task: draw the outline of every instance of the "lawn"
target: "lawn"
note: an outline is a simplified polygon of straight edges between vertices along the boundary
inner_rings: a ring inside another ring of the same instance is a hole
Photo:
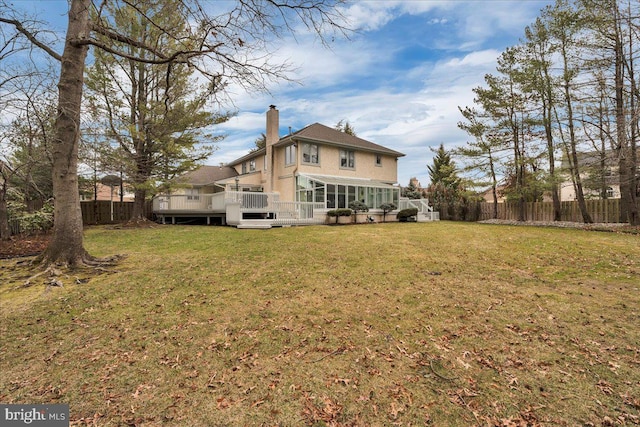
[[[392,425],[511,426],[640,425],[640,239],[637,235],[565,229],[441,222],[244,230],[223,227],[165,226],[143,229],[90,228],[86,232],[86,248],[94,255],[127,254],[115,269],[92,278],[64,276],[64,287],[21,286],[28,274],[16,260],[0,260],[0,403],[69,403],[73,426],[375,426]]]

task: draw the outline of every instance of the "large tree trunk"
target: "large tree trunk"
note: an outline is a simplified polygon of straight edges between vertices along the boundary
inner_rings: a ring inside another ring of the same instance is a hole
[[[553,130],[551,125],[552,115],[551,99],[549,94],[549,101],[543,101],[544,105],[544,123],[547,146],[547,152],[549,164],[549,174],[551,182],[551,189],[554,217],[554,221],[561,221],[561,206],[557,180],[557,175],[555,171],[555,146],[553,136]]]
[[[618,10],[616,10],[615,57],[615,87],[616,109],[616,125],[617,147],[619,163],[620,195],[621,193],[620,210],[620,221],[629,223],[634,225],[639,222],[638,215],[638,209],[636,200],[635,171],[636,166],[634,157],[627,134],[627,121],[625,113],[624,74],[623,59],[624,55],[621,35]]]
[[[79,194],[77,167],[80,132],[79,127],[85,63],[88,46],[81,41],[89,36],[89,12],[90,0],[72,0],[69,12],[69,19],[64,51],[62,56],[60,80],[58,85],[59,93],[58,109],[55,124],[55,136],[52,149],[53,163],[52,173],[54,201],[54,223],[52,240],[40,259],[46,264],[61,264],[73,267],[84,262],[89,256],[83,247],[83,228]]]
[[[574,187],[578,204],[584,223],[594,223],[586,207],[578,157],[577,152],[577,140],[575,132],[572,98],[570,87],[570,72],[568,66],[568,58],[564,43],[562,44],[562,55],[564,67],[563,79],[564,79],[563,86],[567,112],[567,125],[569,129],[569,142],[570,150],[567,154],[570,159],[572,164],[571,170]]]
[[[131,215],[130,221],[137,221],[146,220],[145,212],[146,196],[146,189],[136,189],[135,194],[132,214]]]
[[[6,197],[6,186],[3,184],[0,188],[0,240],[9,240],[10,236],[10,230],[8,220],[8,213]]]
[[[579,163],[576,146],[573,142],[571,145],[571,153],[570,153],[573,165],[572,171],[574,172],[574,188],[578,204],[584,223],[593,223],[593,220],[586,206],[586,201],[584,196],[584,192],[582,183],[582,179],[580,175]]]

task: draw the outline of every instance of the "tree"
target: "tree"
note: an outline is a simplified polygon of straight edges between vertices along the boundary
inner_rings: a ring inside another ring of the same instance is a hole
[[[260,136],[254,141],[256,147],[252,149],[251,152],[253,152],[257,151],[266,147],[266,135],[263,131]]]
[[[476,96],[474,102],[487,114],[491,122],[491,136],[495,143],[511,150],[512,154],[510,161],[505,163],[513,175],[510,186],[507,190],[518,203],[518,219],[523,222],[526,218],[526,201],[527,183],[526,178],[529,174],[526,168],[531,168],[533,159],[537,157],[535,142],[538,138],[535,128],[537,124],[536,118],[532,116],[534,110],[531,105],[532,95],[523,90],[523,72],[520,66],[522,47],[512,47],[505,50],[498,59],[497,75],[489,74],[485,76],[486,87],[479,87],[474,89]]]
[[[415,177],[410,179],[408,186],[401,189],[401,195],[402,197],[406,197],[410,199],[420,199],[422,195],[420,189],[416,186],[416,182],[417,180]]]
[[[51,165],[49,149],[55,108],[53,92],[53,84],[55,76],[52,65],[49,61],[38,61],[39,68],[36,68],[30,49],[30,43],[15,32],[8,31],[0,24],[0,109],[2,116],[0,123],[0,239],[9,239],[9,214],[8,203],[12,203],[11,216],[30,214],[41,207],[44,201],[51,197]],[[8,8],[4,2],[0,1],[0,20]],[[36,24],[33,20],[25,18],[24,25],[29,26]],[[39,34],[45,38],[49,33],[45,31]]]
[[[383,222],[386,222],[386,215],[397,208],[395,204],[391,202],[387,203],[382,203],[379,207],[383,212]]]
[[[1,124],[0,141],[2,148],[0,158],[0,239],[9,239],[8,212],[8,202],[14,202],[13,216],[31,214],[42,207],[45,201],[52,197],[50,142],[51,143],[55,102],[51,95],[48,77],[37,73],[27,73],[20,78],[6,81],[3,89],[4,93],[10,92],[13,97],[6,97],[3,101],[6,118],[13,116],[13,120]]]
[[[9,225],[7,197],[8,187],[8,181],[11,175],[12,171],[7,164],[0,159],[0,240],[9,240],[11,233]]]
[[[357,221],[357,216],[358,212],[368,212],[369,208],[365,203],[358,200],[354,200],[349,203],[349,209],[351,209],[353,213],[354,217],[354,223],[358,222]]]
[[[336,124],[335,129],[337,130],[353,136],[357,136],[353,127],[347,120],[341,120]]]
[[[596,53],[601,61],[593,62],[601,71],[603,76],[608,75],[612,92],[610,96],[614,101],[612,116],[615,124],[614,147],[618,160],[618,169],[621,197],[620,220],[635,225],[640,224],[640,165],[637,151],[638,139],[640,135],[640,93],[634,67],[634,63],[639,53],[638,33],[640,17],[640,8],[637,2],[628,1],[625,8],[623,1],[613,0],[602,1],[581,0],[577,2],[584,16],[583,22],[593,35],[589,53]]]
[[[462,180],[458,175],[458,170],[451,156],[451,153],[445,150],[442,143],[437,150],[435,150],[436,155],[433,160],[433,164],[427,166],[430,176],[431,182],[426,191],[427,197],[434,207],[434,209],[441,212],[444,219],[464,219],[459,217],[458,212],[467,209],[460,207],[466,202],[464,197],[465,189],[462,184]]]
[[[217,85],[198,86],[193,78],[196,70],[186,64],[147,64],[131,59],[122,59],[108,51],[98,50],[95,54],[95,61],[87,74],[88,100],[96,122],[108,130],[105,134],[93,133],[110,142],[118,149],[111,152],[118,153],[120,170],[134,188],[135,196],[131,220],[143,220],[147,192],[154,191],[157,182],[166,182],[193,169],[213,152],[212,144],[222,138],[205,133],[204,128],[227,121],[229,114],[216,114],[206,111],[209,99],[216,95]],[[106,9],[115,17],[114,25],[120,33],[135,35],[138,41],[146,45],[154,43],[177,50],[179,41],[168,36],[159,28],[170,28],[179,34],[186,33],[186,22],[184,18],[184,5],[177,0],[154,3],[145,3],[134,7],[126,5],[107,5]],[[104,44],[121,51],[126,49],[131,54],[143,58],[147,55],[143,49],[112,40],[99,34],[98,39]],[[154,26],[149,25],[148,20],[152,20]]]
[[[441,184],[446,187],[455,190],[459,187],[461,180],[458,175],[455,163],[452,159],[451,154],[445,150],[443,144],[441,144],[438,149],[434,151],[436,154],[433,160],[433,164],[427,166],[432,185]]]
[[[497,74],[485,76],[486,87],[475,88],[477,110],[484,126],[483,134],[513,151],[510,157],[502,163],[506,168],[506,179],[510,186],[507,196],[520,202],[520,219],[524,219],[524,201],[538,199],[541,190],[550,191],[554,202],[554,219],[560,217],[556,160],[560,152],[567,167],[584,223],[593,221],[586,207],[584,188],[595,188],[605,198],[613,170],[609,169],[611,152],[615,155],[621,192],[621,221],[639,223],[640,176],[636,143],[640,135],[640,94],[635,67],[640,51],[640,2],[629,0],[558,0],[555,4],[544,9],[538,19],[525,29],[524,42],[505,50],[498,60]],[[585,164],[585,160],[594,158],[583,154],[595,151],[600,158],[597,164]],[[477,129],[473,121],[466,117],[468,121],[462,124],[475,134]],[[474,147],[469,153],[473,159],[486,152]]]
[[[496,155],[502,150],[504,150],[504,146],[499,139],[493,137],[490,131],[490,127],[484,120],[481,113],[474,108],[466,107],[463,109],[459,107],[460,112],[466,120],[466,122],[459,122],[458,127],[468,133],[475,140],[467,142],[466,146],[455,148],[454,154],[468,161],[462,171],[478,171],[479,175],[474,183],[477,186],[483,186],[487,184],[491,186],[493,201],[493,218],[497,218],[498,214],[498,196],[497,192],[498,182],[497,170],[499,161]]]
[[[562,74],[560,79],[562,108],[565,113],[564,118],[559,115],[560,101],[554,108],[555,119],[560,123],[559,132],[570,167],[571,176],[575,190],[577,200],[584,222],[589,223],[593,222],[586,206],[578,157],[578,141],[576,131],[576,122],[574,112],[576,96],[573,89],[576,85],[575,82],[578,75],[579,65],[574,62],[571,53],[579,39],[582,28],[581,18],[578,12],[571,7],[565,0],[557,2],[555,6],[547,11],[550,21],[549,31],[558,43],[558,54],[562,69]]]
[[[555,83],[552,74],[552,62],[551,58],[557,50],[544,19],[539,18],[529,27],[525,28],[526,41],[523,62],[523,74],[525,81],[525,90],[534,93],[536,101],[540,104],[541,119],[544,130],[544,138],[546,142],[546,153],[548,165],[548,190],[552,196],[554,221],[561,221],[561,212],[558,175],[556,171],[556,163],[555,159],[556,145],[554,138],[553,117],[553,107],[557,100],[554,89]]]
[[[58,102],[52,151],[53,161],[52,177],[55,201],[53,234],[49,245],[40,259],[44,265],[61,264],[72,267],[93,264],[97,261],[84,249],[78,183],[78,156],[85,64],[89,46],[109,52],[117,57],[145,64],[187,64],[197,70],[212,86],[228,79],[247,89],[264,89],[269,80],[288,78],[284,64],[271,64],[265,55],[270,37],[293,31],[295,21],[301,21],[306,27],[322,36],[326,28],[342,33],[347,31],[332,1],[297,2],[286,0],[276,3],[257,0],[240,0],[232,9],[217,16],[207,16],[205,5],[195,0],[188,2],[184,0],[186,14],[192,24],[186,33],[174,33],[171,28],[161,28],[164,34],[183,43],[165,45],[147,44],[128,34],[120,34],[112,24],[114,18],[104,6],[108,1],[95,4],[90,0],[70,0],[68,22],[63,53],[59,54],[51,46],[39,39],[37,31],[26,26],[15,10],[4,4],[0,23],[10,28],[60,63]],[[142,51],[145,55],[137,56],[136,51],[120,50],[104,43],[100,36]],[[155,22],[141,14],[141,18],[153,27]],[[147,2],[128,2],[138,7]]]

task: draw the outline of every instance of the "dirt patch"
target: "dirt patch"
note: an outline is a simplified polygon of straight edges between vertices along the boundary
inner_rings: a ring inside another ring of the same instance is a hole
[[[35,235],[23,235],[11,236],[8,241],[0,241],[0,259],[5,259],[38,255],[43,252],[49,243],[51,236],[50,234],[39,234]]]
[[[19,235],[11,236],[8,241],[0,241],[0,259],[6,259],[39,255],[45,250],[49,243],[51,238],[51,232],[47,233],[32,235]],[[152,228],[159,226],[158,224],[152,221],[144,219],[138,219],[129,221],[122,223],[114,224],[106,227],[113,229]]]

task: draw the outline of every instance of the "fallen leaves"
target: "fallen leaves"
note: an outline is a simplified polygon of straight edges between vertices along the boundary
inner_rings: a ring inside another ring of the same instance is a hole
[[[315,396],[305,393],[303,397],[303,406],[302,415],[308,425],[312,425],[318,422],[324,422],[331,426],[341,425],[338,422],[338,418],[343,409],[343,405],[334,400],[329,397],[325,396],[319,399],[316,399]],[[316,404],[316,400],[320,401]]]

